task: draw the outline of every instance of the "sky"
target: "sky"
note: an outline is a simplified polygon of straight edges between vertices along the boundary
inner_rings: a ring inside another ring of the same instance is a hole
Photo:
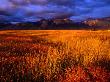
[[[97,18],[110,17],[110,0],[0,0],[0,21],[5,21],[16,22],[20,22],[35,21],[45,18],[45,19],[56,18],[70,18],[71,20],[78,21],[85,20],[89,18]]]

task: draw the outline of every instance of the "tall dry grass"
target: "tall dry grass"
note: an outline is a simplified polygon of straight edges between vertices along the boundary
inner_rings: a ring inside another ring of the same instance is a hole
[[[80,81],[87,82],[106,82],[110,80],[109,73],[110,75],[110,32],[108,31],[4,31],[6,32],[2,31],[0,33],[0,81],[3,82],[52,82],[82,82]]]

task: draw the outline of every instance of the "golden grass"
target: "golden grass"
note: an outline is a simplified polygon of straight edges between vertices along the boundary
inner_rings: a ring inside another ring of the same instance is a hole
[[[63,82],[79,82],[83,79],[83,82],[90,82],[94,81],[101,82],[106,82],[110,80],[109,73],[110,75],[110,32],[106,30],[107,31],[99,31],[73,30],[50,30],[46,31],[24,30],[20,31],[22,30],[13,31],[9,30],[10,31],[0,31],[0,69],[1,67],[0,74],[0,81],[3,82],[8,82],[6,81],[13,82]],[[103,71],[101,76],[99,71]]]

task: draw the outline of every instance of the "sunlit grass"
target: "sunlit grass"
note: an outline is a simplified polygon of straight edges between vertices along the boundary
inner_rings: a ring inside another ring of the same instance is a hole
[[[25,31],[14,31],[8,30],[10,31],[0,31],[0,81],[3,82],[8,82],[6,81],[13,82],[41,82],[81,82],[79,81],[88,82],[93,81],[102,82],[106,82],[110,80],[110,68],[109,70],[110,64],[110,32],[106,30],[107,31],[94,31],[78,30],[80,31],[74,30],[68,30],[70,31],[64,30],[60,30],[38,31],[31,30]]]

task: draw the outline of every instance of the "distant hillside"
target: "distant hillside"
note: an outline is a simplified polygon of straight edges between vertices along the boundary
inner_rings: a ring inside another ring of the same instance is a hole
[[[110,18],[104,18],[100,19],[87,19],[86,21],[80,22],[75,22],[69,19],[47,19],[49,20],[43,19],[39,21],[33,22],[28,22],[16,23],[14,24],[15,23],[4,22],[0,23],[0,30],[56,30],[65,29],[63,30],[70,29],[78,29],[76,30],[81,29],[87,29],[92,30],[105,29],[109,29],[110,27]]]
[[[51,29],[49,30],[56,29],[54,30],[59,29],[87,29],[88,27],[89,26],[83,23],[78,23],[74,22],[69,19],[53,19],[45,20],[47,19],[42,19],[42,20],[34,22],[30,22],[18,23],[14,24],[10,23],[0,23],[0,29],[3,30],[9,30],[7,29],[16,30],[24,30],[22,29],[27,30],[48,30]]]
[[[83,22],[85,24],[90,26],[95,29],[110,29],[110,18],[108,17],[104,18],[96,19],[89,19]]]

